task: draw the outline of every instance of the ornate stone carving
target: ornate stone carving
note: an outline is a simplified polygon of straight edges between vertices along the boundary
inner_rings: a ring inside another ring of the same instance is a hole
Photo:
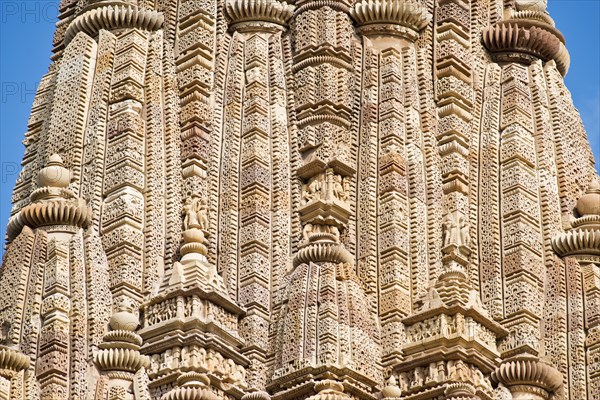
[[[433,399],[506,400],[514,398],[591,400],[600,388],[600,195],[589,142],[563,80],[570,61],[564,40],[547,11],[545,0],[297,0],[62,0],[50,67],[36,93],[24,143],[23,167],[13,193],[6,251],[0,271],[0,400],[174,400],[181,399],[258,400],[418,400]]]
[[[396,35],[415,40],[418,34],[431,20],[431,16],[420,2],[411,0],[407,1],[401,0],[364,0],[361,2],[357,2],[351,10],[350,13],[352,17],[360,26],[360,32],[366,35]]]
[[[282,2],[275,0],[230,0],[226,2],[227,14],[231,21],[232,29],[239,29],[240,24],[249,23],[271,23],[277,25],[286,26],[294,11],[294,6],[286,2]],[[253,24],[244,24],[249,28]]]
[[[85,10],[70,23],[64,35],[64,41],[66,45],[74,38],[77,33],[84,32],[92,37],[97,35],[100,30],[104,29],[110,31],[122,29],[138,29],[152,31],[159,29],[163,23],[164,19],[162,13],[156,11],[138,7],[128,2],[116,2],[100,1],[91,3]]]
[[[73,228],[86,228],[90,222],[91,216],[91,211],[84,200],[77,197],[68,187],[71,180],[71,172],[64,165],[61,157],[53,154],[49,159],[47,166],[41,169],[38,175],[38,184],[40,188],[34,191],[31,195],[32,204],[23,208],[18,214],[11,219],[7,228],[7,233],[9,240],[13,239],[25,225],[33,229],[45,226],[69,226]]]

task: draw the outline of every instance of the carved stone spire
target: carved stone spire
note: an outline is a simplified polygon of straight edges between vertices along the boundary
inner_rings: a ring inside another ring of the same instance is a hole
[[[24,141],[25,153],[13,195],[7,245],[0,270],[0,400],[493,400],[560,396],[562,380],[565,400],[594,400],[600,381],[600,190],[596,177],[591,147],[563,79],[569,64],[565,41],[540,0],[61,0],[49,71],[40,81]]]
[[[213,392],[220,390],[235,398],[241,398],[247,388],[245,376],[249,360],[238,352],[243,343],[238,331],[238,318],[244,311],[229,297],[222,278],[207,258],[208,251],[205,242],[208,235],[207,202],[203,196],[193,195],[185,200],[182,212],[183,228],[182,236],[183,240],[180,250],[182,260],[174,262],[158,290],[142,307],[145,317],[139,333],[144,341],[141,351],[151,359],[147,374],[152,381],[164,383],[177,383],[172,390],[163,396],[163,400],[182,400],[191,398],[206,400],[221,400]],[[178,330],[178,335],[165,337],[164,333],[170,330]]]

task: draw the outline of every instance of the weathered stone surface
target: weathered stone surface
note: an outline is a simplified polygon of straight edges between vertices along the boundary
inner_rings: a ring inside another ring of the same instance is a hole
[[[38,88],[25,138],[23,169],[15,187],[6,254],[0,272],[0,399],[56,400],[308,400],[541,399],[590,400],[600,398],[600,193],[588,140],[563,79],[569,64],[568,52],[543,0],[297,0],[66,0],[61,3],[51,67]]]

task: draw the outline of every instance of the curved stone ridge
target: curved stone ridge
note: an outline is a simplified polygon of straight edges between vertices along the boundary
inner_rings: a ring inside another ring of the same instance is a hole
[[[220,400],[220,397],[210,391],[208,388],[210,381],[206,375],[194,372],[189,372],[182,375],[177,379],[177,384],[181,387],[177,387],[164,395],[160,400]]]
[[[415,1],[393,0],[365,0],[356,3],[351,9],[350,14],[360,27],[362,33],[375,32],[402,33],[397,27],[402,27],[413,35],[417,35],[431,21],[431,16],[427,11],[426,7]]]
[[[271,397],[267,392],[263,391],[257,391],[246,394],[242,398],[242,400],[269,400],[272,398]]]
[[[572,230],[556,235],[552,240],[552,246],[555,252],[561,257],[568,256],[596,257],[600,256],[600,184],[595,177],[590,183],[586,192],[577,201],[575,209],[580,217],[571,222]]]
[[[332,380],[323,380],[315,383],[314,390],[318,393],[313,396],[308,398],[307,400],[351,400],[344,392],[344,386],[342,383]]]
[[[553,367],[547,364],[532,358],[524,358],[511,360],[503,362],[491,375],[492,380],[497,383],[501,383],[510,388],[511,386],[520,385],[534,386],[551,393],[556,393],[563,387],[563,377],[561,373]]]
[[[332,242],[324,242],[322,243],[312,243],[300,249],[294,259],[294,265],[296,266],[310,262],[325,262],[342,263],[353,262],[352,256],[341,244]]]
[[[264,22],[273,23],[279,25],[286,26],[288,21],[292,17],[295,7],[288,3],[276,0],[229,0],[226,4],[226,12],[233,26],[245,22]]]
[[[590,231],[586,230],[575,230],[560,235],[554,238],[552,242],[552,245],[556,253],[562,256],[579,255],[577,254],[588,255],[596,255],[600,256],[600,230],[594,230]]]
[[[111,31],[117,29],[133,28],[151,31],[157,30],[162,26],[164,19],[162,13],[153,10],[149,10],[128,4],[118,3],[102,3],[94,4],[93,8],[89,9],[82,14],[75,18],[66,31],[64,39],[67,45],[79,32],[83,32],[91,36],[95,36],[102,29]]]
[[[508,20],[499,22],[492,26],[484,29],[482,33],[482,40],[485,47],[500,61],[517,61],[529,63],[537,59],[545,61],[554,60],[560,72],[565,75],[568,69],[569,61],[564,44],[564,39],[558,30],[547,24],[529,20]]]
[[[67,226],[75,228],[86,228],[91,220],[91,210],[83,199],[77,198],[73,192],[66,187],[70,184],[71,174],[69,170],[65,168],[61,156],[54,155],[49,158],[47,166],[41,169],[38,175],[38,181],[40,188],[35,190],[30,196],[32,203],[25,207],[9,221],[7,228],[7,236],[10,242],[19,234],[25,225],[33,229],[46,226]]]
[[[14,349],[4,346],[0,346],[0,376],[7,378],[11,378],[13,374],[21,371],[29,367],[30,361],[29,357],[25,355]]]

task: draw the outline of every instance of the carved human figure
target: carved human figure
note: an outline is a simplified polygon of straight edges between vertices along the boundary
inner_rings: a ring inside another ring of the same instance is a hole
[[[425,373],[423,368],[421,367],[416,367],[414,371],[414,378],[412,382],[411,381],[411,386],[418,387],[423,386],[425,378]]]
[[[7,321],[4,321],[0,327],[0,345],[9,345],[9,333],[11,324]]]
[[[207,201],[206,199],[202,199],[197,202],[197,211],[199,227],[202,230],[207,230],[209,225],[208,214],[208,208]]]
[[[463,246],[468,247],[469,246],[471,241],[470,232],[470,226],[466,220],[465,218],[461,217],[459,220],[460,229],[459,244]]]
[[[438,371],[438,369],[436,363],[430,363],[426,382],[428,383],[433,382],[439,382]]]
[[[185,199],[185,200],[182,212],[184,216],[184,220],[183,224],[184,226],[184,230],[195,228],[199,228],[198,215],[196,211],[195,199],[193,197],[189,197]]]
[[[314,200],[320,200],[321,196],[322,185],[320,176],[315,176],[310,178],[308,183],[304,185],[303,189],[303,195],[302,199],[305,204],[310,202]]]
[[[455,236],[456,224],[450,219],[445,219],[442,224],[442,235],[443,247],[446,247],[453,243],[453,239],[456,235]]]
[[[304,241],[307,242],[311,241],[310,240],[310,235],[312,234],[313,230],[313,225],[311,224],[305,224],[303,228],[302,236]]]
[[[343,178],[339,175],[334,175],[333,180],[333,195],[338,199],[342,201],[347,201],[349,197],[347,191],[345,190]]]
[[[182,212],[184,218],[184,230],[196,228],[196,229],[207,230],[209,222],[208,219],[208,213],[207,200],[199,198],[198,196],[193,196],[186,198]]]
[[[403,372],[399,374],[399,385],[402,391],[407,391],[410,385],[410,381],[407,372]]]
[[[339,229],[335,226],[331,226],[330,229],[330,233],[334,236],[334,240],[337,242],[339,242],[340,238],[340,234]]]

